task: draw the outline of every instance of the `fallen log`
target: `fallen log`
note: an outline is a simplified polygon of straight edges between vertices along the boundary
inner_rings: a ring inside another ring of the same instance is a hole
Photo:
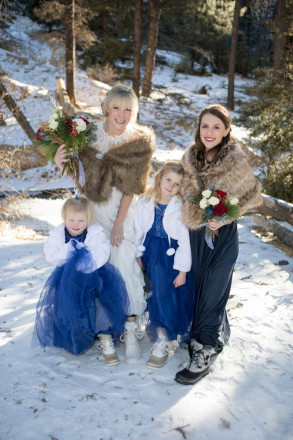
[[[28,121],[13,98],[12,96],[6,88],[1,80],[0,81],[0,95],[2,99],[13,115],[19,124],[25,132],[29,139],[33,142],[35,141],[35,133]]]
[[[70,103],[70,100],[66,90],[65,84],[63,79],[62,78],[58,78],[57,83],[57,91],[58,99],[59,103],[63,109],[64,113],[68,115],[71,114],[75,114],[75,110],[74,106]]]
[[[269,216],[273,217],[273,218],[282,222],[287,222],[293,226],[293,204],[267,195],[262,195],[263,200],[263,204],[258,210],[262,215]]]

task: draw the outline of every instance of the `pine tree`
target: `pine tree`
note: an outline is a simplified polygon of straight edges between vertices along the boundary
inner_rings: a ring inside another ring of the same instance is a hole
[[[255,85],[247,91],[254,97],[252,101],[242,106],[241,115],[238,121],[251,130],[250,142],[253,147],[260,149],[265,166],[264,191],[268,194],[293,203],[293,132],[292,128],[293,112],[293,31],[293,0],[284,0],[287,14],[282,14],[284,23],[280,22],[281,18],[277,10],[278,2],[274,2],[275,10],[275,18],[274,27],[278,32],[278,26],[281,26],[285,35],[285,41],[282,45],[282,50],[278,64],[283,66],[281,70],[275,68],[257,69]],[[277,40],[280,36],[275,34]]]

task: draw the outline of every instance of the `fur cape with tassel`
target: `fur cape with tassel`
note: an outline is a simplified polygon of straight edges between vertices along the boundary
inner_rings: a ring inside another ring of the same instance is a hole
[[[230,140],[219,152],[213,163],[202,162],[196,145],[192,145],[184,154],[181,162],[184,169],[185,175],[181,192],[184,202],[182,219],[189,229],[194,230],[199,229],[205,221],[203,219],[203,210],[198,206],[200,205],[187,197],[200,194],[204,190],[215,188],[228,193],[239,199],[239,206],[241,213],[262,205],[261,186],[254,174],[245,154],[235,140]]]
[[[85,185],[82,187],[77,183],[79,194],[83,195],[93,202],[98,203],[105,202],[111,197],[112,187],[115,187],[123,193],[140,195],[145,192],[149,176],[151,166],[150,162],[155,146],[155,135],[152,129],[146,126],[136,125],[136,136],[128,142],[117,147],[111,149],[100,159],[95,158],[98,151],[90,146],[78,154],[84,168],[85,178]]]

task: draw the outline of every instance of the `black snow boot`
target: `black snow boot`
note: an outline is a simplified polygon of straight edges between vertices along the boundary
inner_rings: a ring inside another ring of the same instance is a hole
[[[174,380],[181,384],[188,385],[192,385],[208,374],[210,369],[210,359],[212,355],[216,354],[216,353],[213,347],[209,345],[203,345],[192,339],[190,345],[191,354],[191,358],[189,363],[187,367],[177,373]]]

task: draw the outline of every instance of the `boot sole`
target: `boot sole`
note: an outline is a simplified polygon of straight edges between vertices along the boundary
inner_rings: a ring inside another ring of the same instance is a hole
[[[165,361],[164,363],[160,365],[156,365],[146,364],[146,367],[153,370],[157,370],[163,367],[166,363]]]
[[[136,364],[140,359],[141,358],[133,360],[127,360],[129,359],[126,360],[125,358],[125,362],[128,364]]]
[[[152,369],[156,370],[162,367],[166,364],[168,360],[168,356],[159,357],[155,356],[151,356],[147,362],[146,363],[146,367]],[[156,359],[158,360],[156,363]]]
[[[198,382],[198,381],[210,373],[210,368],[208,368],[208,369],[199,374],[198,375],[197,377],[193,378],[184,378],[180,376],[176,377],[175,375],[175,381],[183,385],[193,385]]]
[[[121,362],[118,361],[118,362],[107,363],[106,361],[106,365],[110,367],[113,366],[117,365]]]

